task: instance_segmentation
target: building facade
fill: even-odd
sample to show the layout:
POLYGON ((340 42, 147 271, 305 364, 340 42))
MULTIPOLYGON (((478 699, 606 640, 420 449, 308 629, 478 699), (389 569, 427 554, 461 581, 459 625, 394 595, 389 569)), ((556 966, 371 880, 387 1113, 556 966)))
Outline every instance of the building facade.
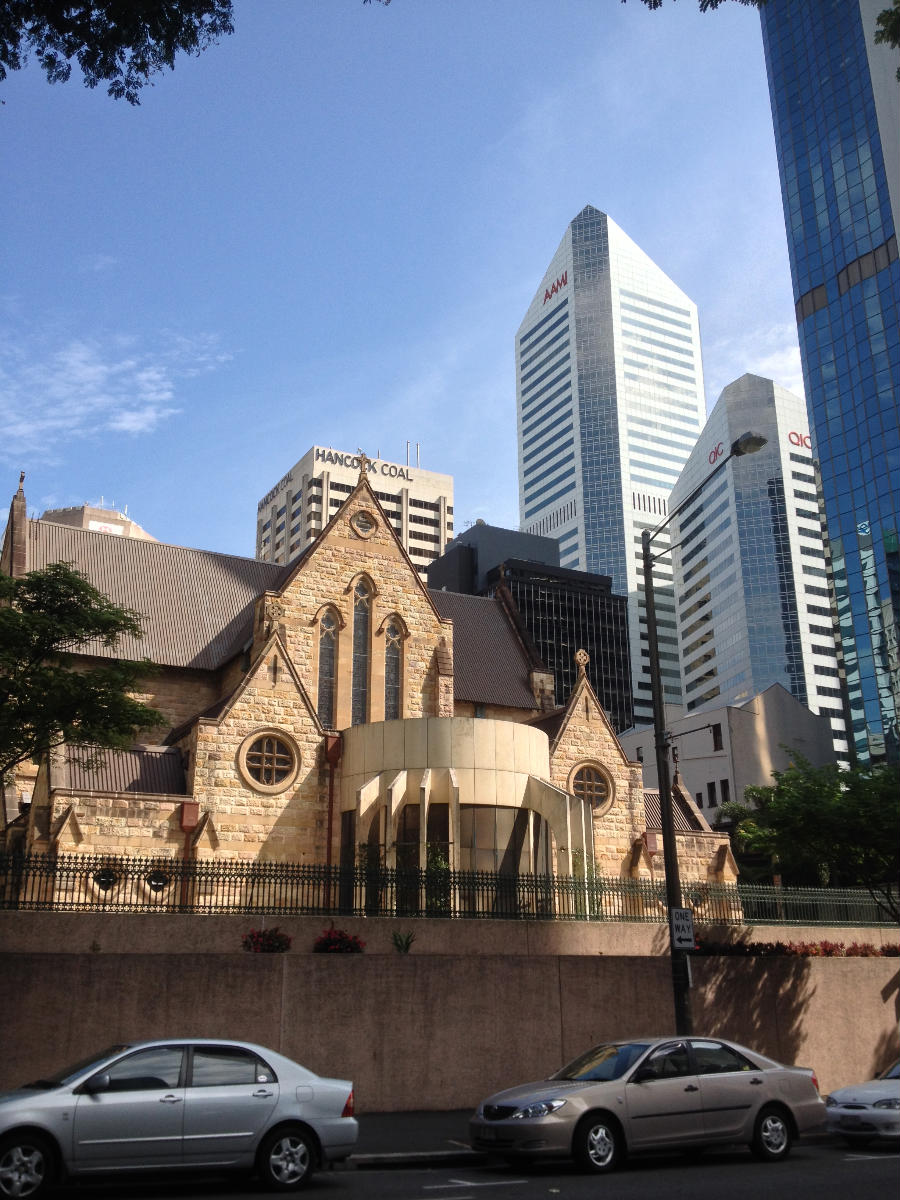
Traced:
MULTIPOLYGON (((74 564, 104 594, 144 615, 145 638, 80 647, 77 664, 85 670, 109 657, 152 660, 158 669, 143 681, 139 698, 164 713, 165 727, 152 731, 154 741, 86 763, 64 750, 41 763, 30 801, 3 829, 2 845, 28 853, 127 856, 147 859, 147 903, 172 904, 171 877, 157 865, 166 858, 325 865, 426 866, 434 853, 451 869, 576 875, 587 871, 646 879, 662 871, 661 855, 647 847, 648 818, 639 765, 628 760, 583 671, 566 707, 554 706, 552 678, 529 654, 502 604, 496 599, 428 591, 376 494, 381 482, 365 459, 355 486, 305 553, 286 566, 28 520, 23 488, 14 497, 0 559, 0 570, 17 576, 62 561, 74 564)), ((685 878, 733 880, 727 841, 687 807, 679 843, 685 878)), ((105 902, 116 903, 115 870, 104 866, 84 880, 105 902)))
POLYGON ((115 509, 89 505, 46 510, 39 519, 57 524, 70 525, 75 527, 116 536, 154 540, 150 534, 128 517, 127 511, 121 512, 115 509))
MULTIPOLYGON (((523 530, 559 539, 561 566, 610 576, 613 593, 628 596, 632 687, 636 719, 650 719, 652 711, 641 573, 640 531, 663 520, 671 490, 706 418, 697 307, 607 215, 588 205, 569 225, 515 337, 520 525, 523 530)), ((661 563, 657 601, 663 685, 667 702, 681 701, 671 572, 661 563)))
POLYGON ((675 548, 673 555, 684 706, 688 713, 728 704, 741 704, 777 682, 812 712, 829 717, 837 751, 846 758, 847 735, 838 668, 835 625, 829 590, 820 491, 812 453, 805 401, 770 380, 747 374, 724 388, 671 495, 672 507, 687 501, 734 442, 748 430, 766 437, 767 444, 753 455, 732 458, 711 485, 673 521, 675 548))
POLYGON ((900 90, 896 77, 898 53, 872 41, 883 0, 771 0, 760 10, 806 392, 810 409, 813 455, 820 464, 840 636, 841 669, 849 705, 853 749, 862 761, 900 759, 897 632, 900 621, 900 560, 897 553, 900 522, 900 262, 898 258, 897 224, 900 208, 900 90))
POLYGON ((428 577, 431 588, 502 598, 543 665, 552 672, 557 703, 565 704, 577 686, 580 673, 575 654, 582 649, 589 659, 583 668, 616 733, 633 725, 633 714, 626 597, 613 594, 609 577, 559 567, 559 546, 555 539, 491 526, 481 521, 459 534, 446 553, 430 565, 428 577))
MULTIPOLYGON (((732 801, 744 802, 747 786, 772 786, 773 772, 786 770, 798 754, 817 767, 836 761, 832 734, 827 717, 815 715, 777 683, 766 690, 738 704, 714 704, 699 713, 667 714, 667 727, 674 750, 677 780, 709 822, 716 822, 719 807, 732 801)), ((620 738, 628 756, 642 761, 645 789, 659 787, 652 728, 646 727, 625 732, 620 738)))
MULTIPOLYGON (((357 484, 360 466, 360 455, 315 445, 259 500, 257 512, 256 557, 265 561, 283 564, 295 560, 320 532, 357 484)), ((405 550, 423 576, 429 562, 442 553, 453 534, 453 477, 380 459, 371 463, 372 486, 405 550)))

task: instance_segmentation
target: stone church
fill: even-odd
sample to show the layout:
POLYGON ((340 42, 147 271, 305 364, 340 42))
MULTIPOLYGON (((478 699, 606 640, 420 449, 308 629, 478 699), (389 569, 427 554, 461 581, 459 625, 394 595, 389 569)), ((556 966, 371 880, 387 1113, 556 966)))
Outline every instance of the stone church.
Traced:
MULTIPOLYGON (((426 866, 432 853, 454 870, 663 878, 658 794, 642 790, 641 764, 627 759, 585 675, 583 652, 579 681, 565 708, 554 705, 553 681, 504 601, 428 589, 402 547, 368 480, 364 458, 359 481, 313 543, 288 566, 102 533, 28 518, 22 484, 12 501, 0 569, 15 576, 62 561, 72 564, 102 592, 145 616, 145 638, 122 641, 114 652, 98 644, 77 666, 113 655, 156 663, 138 698, 165 713, 166 725, 129 751, 106 754, 89 769, 62 751, 39 766, 30 798, 4 822, 4 847, 37 854, 91 854, 347 865, 374 856, 385 866, 426 866)), ((726 837, 713 832, 688 797, 676 789, 678 850, 683 880, 733 882, 736 873, 726 837)))

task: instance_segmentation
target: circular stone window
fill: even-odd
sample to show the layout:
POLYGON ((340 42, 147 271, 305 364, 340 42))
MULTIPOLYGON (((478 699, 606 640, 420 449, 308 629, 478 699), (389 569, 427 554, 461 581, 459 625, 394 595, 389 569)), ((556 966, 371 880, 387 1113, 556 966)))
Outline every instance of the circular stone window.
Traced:
POLYGON ((294 742, 281 731, 258 731, 246 738, 241 746, 238 756, 239 769, 245 780, 254 790, 274 794, 286 790, 295 781, 300 765, 300 754, 294 742))
POLYGON ((373 515, 363 509, 356 512, 350 520, 350 524, 354 531, 362 538, 367 538, 371 536, 377 528, 377 522, 373 515))
POLYGON ((585 764, 578 766, 570 780, 570 789, 576 797, 590 804, 593 814, 598 816, 606 813, 612 805, 613 797, 613 788, 610 779, 598 766, 591 764, 585 764))

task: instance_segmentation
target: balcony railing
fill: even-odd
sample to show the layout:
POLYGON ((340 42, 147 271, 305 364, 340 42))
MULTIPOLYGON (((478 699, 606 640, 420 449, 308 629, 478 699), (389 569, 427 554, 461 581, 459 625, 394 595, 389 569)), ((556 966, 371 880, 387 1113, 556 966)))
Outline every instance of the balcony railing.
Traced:
MULTIPOLYGON (((51 856, 0 855, 0 908, 49 911, 388 916, 534 920, 576 920, 663 923, 667 920, 664 881, 602 877, 583 878, 558 876, 364 866, 346 867, 283 863, 69 855, 51 856)), ((698 883, 683 883, 684 903, 692 908, 697 925, 781 925, 876 926, 894 923, 866 891, 698 883)))

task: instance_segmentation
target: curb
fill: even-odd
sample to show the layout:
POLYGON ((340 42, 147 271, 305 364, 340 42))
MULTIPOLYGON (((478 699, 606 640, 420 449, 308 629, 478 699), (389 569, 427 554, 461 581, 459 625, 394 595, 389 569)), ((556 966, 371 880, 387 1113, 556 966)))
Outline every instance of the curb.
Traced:
POLYGON ((476 1163, 484 1161, 486 1156, 479 1152, 468 1149, 448 1150, 372 1153, 351 1155, 347 1161, 347 1166, 356 1169, 390 1169, 406 1167, 420 1167, 426 1165, 454 1165, 468 1163, 476 1163))

